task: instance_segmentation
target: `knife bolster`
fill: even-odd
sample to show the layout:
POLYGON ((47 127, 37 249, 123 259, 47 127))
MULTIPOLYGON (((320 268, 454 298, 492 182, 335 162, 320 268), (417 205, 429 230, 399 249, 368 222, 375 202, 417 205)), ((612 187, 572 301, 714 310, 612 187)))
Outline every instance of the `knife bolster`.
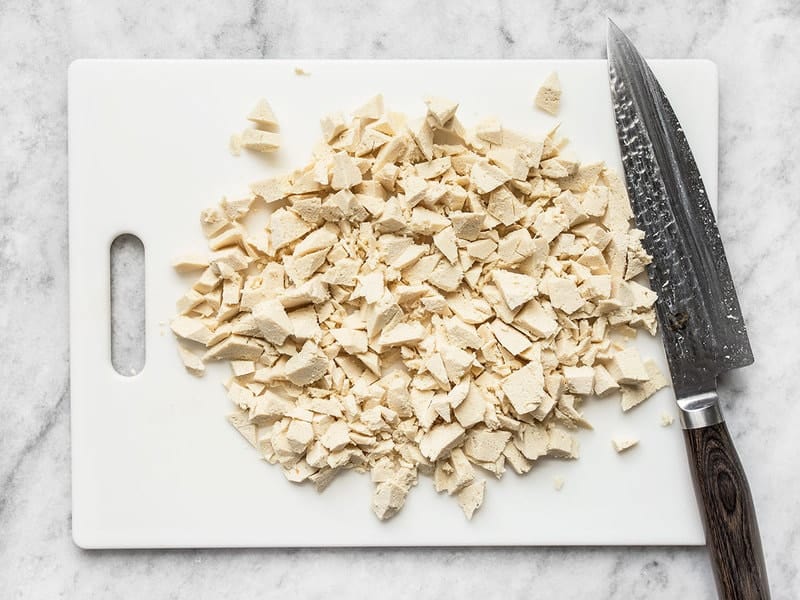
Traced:
POLYGON ((680 409, 680 420, 682 428, 687 430, 692 429, 697 429, 714 425, 724 422, 724 418, 721 411, 717 392, 715 390, 710 392, 706 392, 679 399, 677 402, 680 409))

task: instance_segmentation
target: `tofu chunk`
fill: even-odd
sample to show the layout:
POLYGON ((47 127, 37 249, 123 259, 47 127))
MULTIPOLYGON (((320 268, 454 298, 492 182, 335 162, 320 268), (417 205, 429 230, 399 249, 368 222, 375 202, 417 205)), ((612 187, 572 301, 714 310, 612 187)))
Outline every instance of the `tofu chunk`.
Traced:
POLYGON ((640 384, 648 381, 649 376, 637 349, 633 346, 629 346, 622 350, 617 352, 612 360, 607 366, 608 371, 616 382, 624 384, 640 384))
POLYGON ((648 380, 637 385, 622 385, 621 388, 622 393, 621 404, 623 411, 627 411, 640 404, 645 400, 652 396, 657 391, 667 386, 667 380, 660 371, 654 361, 648 359, 644 361, 644 366, 648 380))
POLYGON ((433 462, 434 462, 447 455, 449 451, 463 440, 465 435, 465 429, 458 423, 449 423, 435 426, 423 435, 420 441, 419 448, 424 457, 433 462))
POLYGON ((329 359, 319 348, 313 341, 307 341, 303 346, 300 352, 290 358, 286 364, 286 377, 293 385, 308 385, 315 382, 325 375, 328 369, 329 359))
POLYGON ((513 310, 521 306, 530 300, 537 296, 537 283, 535 279, 526 275, 503 270, 493 270, 492 277, 505 302, 509 309, 513 310))
POLYGON ((261 98, 247 116, 247 119, 251 121, 257 125, 262 127, 273 128, 278 126, 278 122, 270 105, 266 99, 261 98))
POLYGON ((507 443, 511 437, 511 433, 506 431, 489 431, 488 429, 476 428, 472 428, 467 434, 465 439, 464 450, 467 455, 473 459, 480 462, 493 462, 499 459, 507 443))
POLYGON ((547 285, 547 291, 552 306, 561 310, 568 314, 572 314, 582 307, 585 302, 581 296, 576 285, 572 280, 564 278, 557 278, 549 281, 547 285))
POLYGON ((612 444, 614 448, 617 453, 621 453, 629 449, 638 444, 639 440, 635 438, 625 437, 616 437, 612 439, 612 444))
POLYGON ((536 106, 542 110, 552 115, 557 114, 560 105, 561 93, 561 87, 557 72, 552 72, 544 81, 538 90, 536 95, 535 102, 536 106))
POLYGON ((472 167, 470 174, 470 182, 480 194, 487 194, 496 189, 511 179, 504 171, 486 161, 478 161, 472 167))
POLYGON ((458 492, 458 502, 467 519, 471 520, 476 510, 482 505, 485 491, 485 480, 478 480, 468 485, 458 492))
POLYGON ((261 302, 254 306, 252 313, 262 337, 269 342, 277 346, 283 345, 287 337, 293 334, 293 329, 292 322, 280 301, 276 299, 269 299, 261 302))
POLYGON ((565 366, 563 370, 565 378, 567 382, 567 389, 572 393, 580 395, 589 395, 593 394, 594 370, 591 366, 565 366))
POLYGON ((259 152, 266 153, 275 152, 280 148, 281 140, 280 135, 276 133, 252 129, 245 129, 241 134, 240 140, 241 147, 259 152))
POLYGON ((529 364, 506 377, 501 384, 502 389, 513 408, 518 415, 524 415, 533 412, 539 405, 546 394, 543 387, 543 380, 536 371, 534 366, 529 364))

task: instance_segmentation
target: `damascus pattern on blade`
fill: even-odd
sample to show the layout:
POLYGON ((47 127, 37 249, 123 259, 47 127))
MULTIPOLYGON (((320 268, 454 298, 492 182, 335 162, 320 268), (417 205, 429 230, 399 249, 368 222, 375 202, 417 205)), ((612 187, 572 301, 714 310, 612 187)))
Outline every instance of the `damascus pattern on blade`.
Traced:
POLYGON ((646 233, 642 244, 654 258, 647 270, 652 289, 658 293, 657 311, 676 394, 680 397, 713 389, 718 373, 753 363, 753 359, 743 319, 722 244, 706 191, 681 126, 660 85, 643 59, 622 32, 612 25, 610 29, 608 53, 612 98, 627 187, 637 226, 646 233))

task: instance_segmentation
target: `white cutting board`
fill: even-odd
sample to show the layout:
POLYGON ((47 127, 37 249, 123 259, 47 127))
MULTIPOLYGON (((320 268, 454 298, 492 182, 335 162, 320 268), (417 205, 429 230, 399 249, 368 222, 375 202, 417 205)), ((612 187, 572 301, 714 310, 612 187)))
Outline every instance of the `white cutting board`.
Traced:
MULTIPOLYGON (((577 461, 541 460, 527 476, 519 477, 509 469, 501 481, 489 480, 484 504, 471 522, 466 521, 454 499, 435 493, 430 479, 423 476, 398 517, 379 523, 370 510, 371 485, 368 476, 350 473, 336 480, 321 496, 310 486, 288 483, 278 468, 267 464, 223 418, 231 409, 221 384, 228 370, 217 364, 200 380, 185 373, 165 322, 174 315, 174 302, 190 283, 171 272, 170 259, 181 252, 207 249, 198 224, 198 212, 226 195, 244 194, 248 182, 304 164, 319 133, 319 117, 334 110, 349 111, 379 91, 392 109, 422 115, 424 95, 443 95, 460 101, 459 116, 468 126, 484 115, 496 115, 509 127, 542 134, 556 121, 531 106, 536 89, 548 73, 557 69, 562 82, 561 132, 572 139, 571 148, 584 161, 602 160, 620 169, 604 61, 545 61, 77 61, 69 71, 69 183, 73 536, 80 547, 516 545, 701 544, 704 539, 693 494, 679 426, 660 427, 661 411, 675 413, 669 388, 624 416, 615 399, 589 400, 584 411, 596 430, 579 433, 582 457, 577 461), (109 246, 124 231, 140 236, 146 253, 146 365, 134 378, 118 375, 110 364, 109 246), (258 97, 267 97, 280 121, 285 144, 277 154, 233 157, 227 149, 230 134, 247 126, 244 117, 258 97), (622 456, 613 452, 609 438, 619 433, 641 437, 640 445, 622 456), (561 492, 553 488, 556 475, 566 480, 561 492), (294 66, 303 66, 311 76, 296 76, 294 66)), ((717 193, 717 72, 708 61, 653 61, 653 66, 684 127, 713 203, 717 193)), ((640 350, 667 368, 658 342, 640 337, 640 350)))

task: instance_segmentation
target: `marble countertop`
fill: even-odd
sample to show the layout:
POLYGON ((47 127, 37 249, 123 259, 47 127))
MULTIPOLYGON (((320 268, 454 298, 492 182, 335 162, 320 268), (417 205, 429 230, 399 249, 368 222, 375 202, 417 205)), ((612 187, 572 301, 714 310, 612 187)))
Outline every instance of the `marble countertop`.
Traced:
POLYGON ((77 58, 406 57, 596 58, 604 56, 605 14, 615 19, 649 57, 711 58, 720 70, 720 224, 758 364, 724 379, 720 385, 729 425, 749 477, 758 512, 774 599, 800 597, 800 478, 795 457, 800 405, 794 395, 800 383, 795 351, 800 330, 797 230, 800 225, 798 142, 800 91, 800 11, 793 1, 729 2, 715 0, 646 1, 626 11, 622 2, 543 2, 394 2, 375 7, 342 0, 324 2, 195 1, 69 0, 57 3, 11 0, 0 5, 0 117, 5 128, 0 141, 0 252, 2 331, 8 343, 0 352, 0 584, 3 598, 236 598, 262 593, 298 598, 361 597, 379 593, 383 598, 501 597, 506 598, 711 598, 715 591, 704 548, 315 549, 305 550, 81 551, 70 540, 70 513, 67 237, 66 73, 69 62, 77 58))

